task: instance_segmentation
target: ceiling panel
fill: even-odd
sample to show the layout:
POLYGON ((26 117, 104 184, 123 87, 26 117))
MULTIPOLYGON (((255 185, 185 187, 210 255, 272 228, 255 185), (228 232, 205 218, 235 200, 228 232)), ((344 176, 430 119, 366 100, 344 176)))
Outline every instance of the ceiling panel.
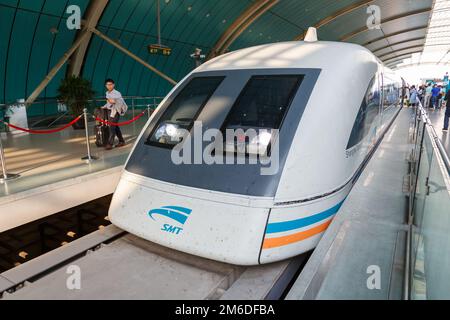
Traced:
POLYGON ((382 49, 373 52, 378 56, 381 56, 390 53, 396 52, 400 50, 404 50, 406 48, 410 47, 423 46, 425 42, 425 39, 419 39, 421 40, 410 41, 398 44, 396 44, 390 45, 382 49))

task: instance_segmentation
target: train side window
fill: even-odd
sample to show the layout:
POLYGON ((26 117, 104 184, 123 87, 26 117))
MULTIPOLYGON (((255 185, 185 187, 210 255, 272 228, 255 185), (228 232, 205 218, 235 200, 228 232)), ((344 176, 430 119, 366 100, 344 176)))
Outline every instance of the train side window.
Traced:
POLYGON ((399 84, 394 80, 387 76, 384 77, 383 94, 383 109, 386 109, 397 104, 401 98, 401 92, 399 84))
POLYGON ((150 135, 146 143, 166 147, 173 147, 182 141, 183 138, 182 129, 189 131, 205 106, 211 97, 222 82, 225 77, 198 77, 192 79, 181 91, 166 110, 150 135))
POLYGON ((267 154, 274 129, 280 129, 283 121, 286 115, 298 89, 304 78, 304 75, 262 75, 250 77, 251 78, 237 99, 226 119, 222 128, 225 152, 238 152, 248 154, 258 154, 263 155, 267 154), (227 130, 240 131, 245 134, 241 137, 235 135, 231 142, 227 137, 227 130), (256 134, 252 137, 247 136, 249 129, 253 129, 256 134))
POLYGON ((371 126, 379 113, 379 111, 381 100, 381 93, 379 89, 378 80, 375 76, 370 83, 363 100, 353 127, 349 140, 347 147, 347 150, 355 146, 361 142, 367 135, 370 131, 371 126))

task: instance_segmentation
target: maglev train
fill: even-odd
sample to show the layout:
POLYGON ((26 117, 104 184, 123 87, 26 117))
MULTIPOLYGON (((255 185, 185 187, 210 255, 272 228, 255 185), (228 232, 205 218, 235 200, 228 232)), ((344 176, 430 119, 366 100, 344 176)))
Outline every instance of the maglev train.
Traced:
POLYGON ((402 79, 398 77, 368 50, 362 46, 346 43, 314 41, 310 42, 286 42, 256 46, 225 54, 205 63, 188 75, 171 91, 146 124, 128 159, 113 198, 109 213, 111 222, 126 231, 169 248, 210 259, 238 265, 259 265, 286 259, 314 249, 341 207, 371 154, 400 109, 403 89, 402 79))

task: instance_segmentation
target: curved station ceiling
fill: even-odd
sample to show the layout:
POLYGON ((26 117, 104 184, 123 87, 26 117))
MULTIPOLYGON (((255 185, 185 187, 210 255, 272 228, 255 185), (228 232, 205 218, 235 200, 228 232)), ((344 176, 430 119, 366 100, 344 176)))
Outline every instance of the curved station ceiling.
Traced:
POLYGON ((416 54, 421 54, 424 50, 433 6, 436 0, 362 0, 225 0, 160 0, 162 43, 172 49, 172 54, 168 56, 150 54, 147 46, 157 42, 157 0, 0 0, 0 103, 8 103, 21 98, 28 99, 49 73, 51 79, 45 89, 38 91, 38 98, 55 97, 60 80, 69 74, 81 75, 91 81, 97 93, 102 94, 104 78, 115 78, 123 94, 129 96, 163 96, 174 86, 168 79, 178 81, 196 66, 190 55, 199 47, 208 58, 233 50, 265 43, 284 41, 301 40, 309 26, 317 27, 320 40, 344 41, 360 44, 371 50, 389 66, 394 67, 416 54), (65 24, 70 16, 66 9, 72 5, 80 6, 83 21, 81 30, 69 30, 65 24), (127 53, 133 53, 139 61, 130 57, 127 53), (157 69, 161 74, 151 71, 148 67, 157 69), (376 27, 371 27, 370 21, 375 21, 376 27), (111 45, 111 40, 119 45, 111 45), (61 67, 55 69, 61 61, 61 67))

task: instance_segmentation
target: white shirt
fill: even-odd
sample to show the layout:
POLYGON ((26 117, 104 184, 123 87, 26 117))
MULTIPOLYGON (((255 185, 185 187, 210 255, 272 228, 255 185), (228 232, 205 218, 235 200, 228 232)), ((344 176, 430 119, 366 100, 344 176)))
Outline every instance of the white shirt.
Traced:
POLYGON ((114 118, 118 112, 120 115, 124 115, 128 108, 120 92, 116 90, 112 90, 111 92, 106 92, 106 98, 115 100, 114 104, 108 103, 103 107, 109 110, 111 110, 111 118, 114 118))

